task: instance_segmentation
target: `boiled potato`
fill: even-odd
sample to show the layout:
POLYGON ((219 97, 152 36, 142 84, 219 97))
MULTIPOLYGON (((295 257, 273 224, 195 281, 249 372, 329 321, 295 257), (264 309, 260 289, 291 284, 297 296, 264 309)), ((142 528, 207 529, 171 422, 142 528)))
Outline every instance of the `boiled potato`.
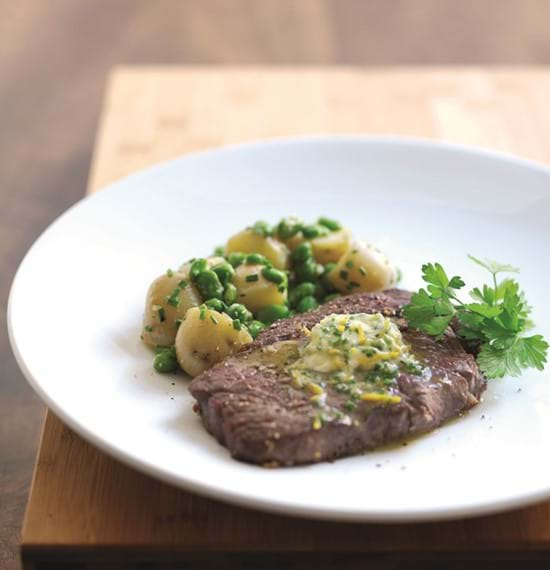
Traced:
POLYGON ((252 228, 248 228, 230 237, 227 243, 225 250, 226 255, 234 252, 251 253, 258 253, 264 256, 278 269, 284 269, 288 268, 289 256, 287 247, 281 242, 271 237, 265 237, 257 233, 252 228))
POLYGON ((351 232, 346 229, 343 229, 331 232, 327 235, 318 237, 311 240, 311 245, 313 250, 313 254, 317 262, 324 265, 330 262, 337 262, 344 254, 347 250, 351 239, 351 232))
POLYGON ((238 330, 234 328, 232 319, 227 315, 213 310, 207 309, 203 306, 189 309, 184 320, 180 326, 177 333, 175 343, 176 356, 182 369, 191 376, 196 376, 231 354, 236 352, 244 345, 252 342, 252 337, 245 328, 238 330))
POLYGON ((315 259, 320 263, 324 264, 338 261, 347 249, 352 238, 350 230, 344 229, 332 231, 326 235, 311 239, 306 239, 300 231, 289 239, 281 240, 291 252, 298 246, 305 241, 309 241, 312 246, 315 259))
POLYGON ((233 283, 237 289, 237 302, 244 304, 250 310, 255 313, 263 307, 267 305, 275 304, 280 305, 285 303, 287 298, 287 288, 268 280, 262 275, 263 265, 255 264, 250 265, 242 264, 236 268, 235 275, 233 279, 233 283), (251 280, 252 276, 257 276, 257 280, 251 280))
POLYGON ((363 242, 353 241, 332 271, 328 275, 330 282, 341 292, 345 294, 360 291, 370 292, 383 290, 395 285, 397 278, 397 271, 389 262, 387 258, 376 248, 363 242))
POLYGON ((177 330, 176 319, 183 319, 188 309, 199 305, 202 301, 199 293, 193 284, 188 279, 184 273, 174 272, 159 277, 153 281, 147 293, 142 336, 145 343, 152 346, 165 346, 173 344, 175 339, 177 330), (183 281, 187 283, 185 288, 177 285, 183 281), (167 302, 171 298, 172 303, 167 302))
POLYGON ((299 245, 305 241, 306 241, 306 239, 301 232, 299 232, 293 236, 292 237, 287 239, 283 242, 290 251, 292 251, 299 245))

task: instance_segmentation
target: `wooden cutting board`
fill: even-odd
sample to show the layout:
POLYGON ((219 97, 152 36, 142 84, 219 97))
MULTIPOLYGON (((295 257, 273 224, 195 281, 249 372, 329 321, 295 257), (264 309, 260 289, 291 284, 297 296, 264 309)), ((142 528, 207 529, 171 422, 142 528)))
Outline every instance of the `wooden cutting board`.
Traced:
MULTIPOLYGON (((123 67, 112 72, 106 97, 89 185, 90 193, 131 172, 192 151, 265 137, 325 133, 381 133, 429 137, 486 146, 550 163, 550 70, 518 68, 492 70, 476 68, 371 69, 335 68, 123 67)), ((124 466, 92 447, 48 412, 21 538, 22 557, 26 568, 93 568, 109 562, 113 568, 137 567, 141 563, 153 568, 184 562, 200 569, 216 564, 234 568, 257 564, 264 568, 308 566, 329 567, 394 567, 395 560, 410 561, 467 558, 547 556, 550 551, 550 502, 490 517, 444 523, 400 525, 344 524, 303 520, 251 511, 208 500, 168 486, 124 466)), ((463 485, 474 485, 476 477, 484 476, 472 467, 472 478, 463 485)))

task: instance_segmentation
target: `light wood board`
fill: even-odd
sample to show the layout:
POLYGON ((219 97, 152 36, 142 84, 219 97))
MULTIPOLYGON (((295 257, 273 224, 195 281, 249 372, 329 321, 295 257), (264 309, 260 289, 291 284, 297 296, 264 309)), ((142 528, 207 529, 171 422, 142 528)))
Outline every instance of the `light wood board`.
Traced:
MULTIPOLYGON (((240 68, 126 67, 115 70, 110 77, 89 184, 90 193, 131 172, 186 153, 259 138, 322 133, 393 134, 428 137, 485 146, 550 163, 550 69, 519 68, 490 70, 478 68, 370 69, 348 68, 240 68)), ((392 525, 342 524, 308 521, 250 511, 207 500, 173 488, 123 466, 90 446, 49 413, 46 421, 22 535, 22 551, 26 566, 39 568, 39 561, 84 552, 168 552, 379 552, 436 553, 440 551, 516 552, 550 548, 550 503, 490 517, 439 524, 392 525)), ((472 480, 463 483, 474 486, 477 475, 473 465, 472 480)))

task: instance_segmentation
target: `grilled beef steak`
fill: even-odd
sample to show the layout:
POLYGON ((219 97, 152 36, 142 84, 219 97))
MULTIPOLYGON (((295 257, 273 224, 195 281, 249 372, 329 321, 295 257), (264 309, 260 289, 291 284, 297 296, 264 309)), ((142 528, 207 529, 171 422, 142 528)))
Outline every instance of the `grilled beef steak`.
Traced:
MULTIPOLYGON (((204 426, 238 459, 258 464, 291 465, 331 460, 369 450, 390 441, 432 430, 444 422, 478 403, 486 384, 473 356, 466 352, 450 328, 441 342, 420 332, 408 329, 407 324, 401 317, 401 308, 409 301, 410 293, 395 289, 375 294, 359 293, 334 300, 311 312, 277 322, 263 332, 246 349, 218 364, 194 379, 189 388, 198 405, 204 426), (362 402, 352 411, 346 411, 343 421, 330 421, 314 425, 319 410, 308 392, 294 387, 287 365, 296 356, 299 343, 305 340, 304 327, 311 328, 325 317, 333 314, 380 313, 396 322, 412 353, 429 373, 420 375, 399 371, 393 391, 401 400, 390 405, 362 402)), ((345 396, 329 385, 326 389, 326 402, 337 409, 343 408, 345 396)))

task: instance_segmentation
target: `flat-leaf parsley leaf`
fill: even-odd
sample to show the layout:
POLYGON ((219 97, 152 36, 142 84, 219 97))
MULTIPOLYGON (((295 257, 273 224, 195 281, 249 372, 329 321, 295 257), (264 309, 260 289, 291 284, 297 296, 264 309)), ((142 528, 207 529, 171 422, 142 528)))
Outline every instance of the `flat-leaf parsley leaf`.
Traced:
POLYGON ((498 282, 497 275, 501 273, 518 273, 518 268, 490 260, 482 260, 470 255, 470 259, 491 273, 492 285, 485 284, 470 291, 470 296, 474 302, 463 302, 456 294, 466 283, 458 276, 449 278, 443 267, 438 263, 423 264, 422 271, 427 287, 412 295, 410 304, 404 307, 404 315, 411 327, 440 339, 452 323, 458 335, 478 348, 477 362, 481 370, 487 378, 497 378, 505 375, 518 376, 524 368, 543 369, 547 359, 548 344, 542 335, 522 336, 533 325, 528 316, 531 310, 516 280, 507 278, 498 282))

